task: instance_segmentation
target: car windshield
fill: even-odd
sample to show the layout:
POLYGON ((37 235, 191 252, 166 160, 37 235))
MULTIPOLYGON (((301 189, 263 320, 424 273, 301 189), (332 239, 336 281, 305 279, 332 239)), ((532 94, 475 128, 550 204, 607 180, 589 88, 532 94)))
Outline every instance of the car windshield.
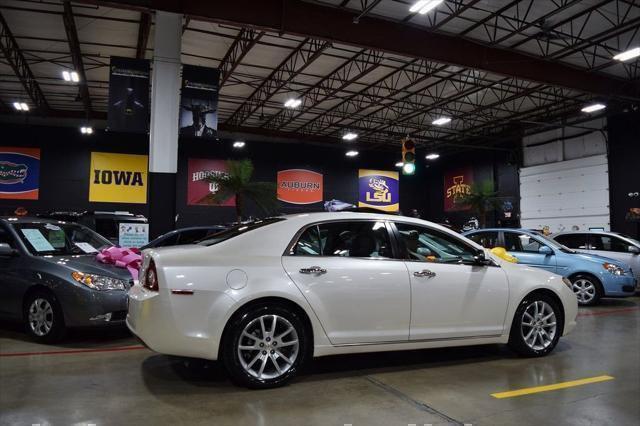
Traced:
POLYGON ((198 242, 196 244, 207 246, 214 245, 259 228, 278 222, 285 220, 286 219, 277 217, 275 218, 268 218, 261 220, 257 220, 246 223, 240 224, 221 232, 215 234, 198 242))
POLYGON ((39 256, 48 255, 90 255, 95 254, 100 250, 112 246, 112 243, 97 233, 81 225, 70 223, 43 223, 35 222, 31 223, 26 222, 22 223, 13 223, 16 232, 31 254, 39 256))
POLYGON ((545 243, 553 248, 557 249, 563 252, 572 254, 577 253, 576 251, 561 244, 557 241, 550 238, 546 236, 541 233, 535 232, 536 236, 544 240, 545 243))
POLYGON ((621 233, 613 233, 622 237, 623 237, 639 247, 640 247, 640 241, 625 234, 621 233))

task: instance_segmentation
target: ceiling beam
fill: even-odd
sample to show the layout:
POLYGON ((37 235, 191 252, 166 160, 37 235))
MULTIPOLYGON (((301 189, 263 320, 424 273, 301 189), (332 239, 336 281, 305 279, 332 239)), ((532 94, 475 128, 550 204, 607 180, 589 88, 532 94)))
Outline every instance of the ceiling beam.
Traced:
POLYGON ((6 60, 23 86, 33 105, 33 107, 44 111, 49 110, 49 106, 40 87, 20 49, 2 14, 0 12, 0 47, 6 60))
POLYGON ((251 29, 246 29, 242 28, 221 61, 219 67, 221 75, 220 87, 222 87, 245 56, 255 45, 263 35, 264 32, 251 29))
MULTIPOLYGON (((353 13, 347 10, 298 0, 236 0, 228 2, 204 2, 196 0, 185 0, 178 2, 167 0, 149 0, 144 2, 147 8, 182 13, 201 20, 262 28, 288 34, 310 37, 417 58, 429 59, 445 63, 483 70, 505 76, 510 76, 595 94, 623 99, 640 100, 640 83, 595 73, 511 50, 489 46, 463 38, 429 31, 425 29, 373 17, 364 17, 357 25, 353 24, 353 13)), ((134 0, 112 0, 98 3, 118 7, 140 8, 141 2, 134 0)), ((94 3, 97 0, 81 0, 94 3)))
POLYGON ((151 26, 151 17, 150 13, 145 12, 141 12, 140 21, 138 29, 137 43, 136 52, 136 59, 143 59, 145 58, 151 26))
POLYGON ((65 0, 63 4, 64 8, 63 19, 64 25, 75 70, 78 74, 80 78, 78 85, 79 93, 84 106, 85 112, 88 118, 91 116, 92 108, 85 70, 83 61, 74 17, 72 7, 69 0, 65 0))

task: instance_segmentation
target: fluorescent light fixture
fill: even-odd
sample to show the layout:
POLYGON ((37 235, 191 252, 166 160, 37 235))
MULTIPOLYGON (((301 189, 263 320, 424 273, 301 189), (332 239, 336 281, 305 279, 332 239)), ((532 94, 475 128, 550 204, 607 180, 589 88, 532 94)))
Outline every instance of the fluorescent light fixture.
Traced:
POLYGON ((29 111, 29 105, 23 102, 19 105, 21 105, 21 109, 24 111, 29 111))
POLYGON ((347 151, 345 155, 349 157, 354 157, 358 155, 359 153, 360 152, 353 150, 349 150, 351 151, 347 151))
POLYGON ((620 53, 614 56, 613 58, 614 60, 623 61, 627 61, 636 57, 640 56, 640 47, 636 47, 620 53))
POLYGON ((80 129, 81 133, 84 134, 89 134, 87 135, 93 134, 93 130, 92 127, 88 126, 82 126, 80 129))
POLYGON ((63 79, 66 81, 71 81, 71 77, 70 72, 65 70, 65 71, 62 72, 63 79))
POLYGON ((243 141, 235 141, 233 144, 233 148, 243 148, 245 146, 245 142, 243 141))
POLYGON ((284 104, 285 107, 290 108, 296 108, 301 105, 302 101, 301 99, 297 98, 289 98, 284 104))
POLYGON ((79 82, 79 77, 77 72, 73 71, 72 73, 71 71, 71 80, 74 82, 79 82))
POLYGON ((423 15, 427 13, 435 8, 445 0, 420 0, 413 4, 409 10, 412 14, 417 12, 423 15))
POLYGON ((395 167, 402 168, 404 164, 403 162, 397 162, 395 165, 395 167))
POLYGON ((447 117, 442 117, 433 121, 432 124, 440 126, 448 123, 451 122, 451 118, 447 117))
POLYGON ((606 108, 606 105, 600 103, 596 103, 587 106, 581 109, 583 110, 580 111, 587 113, 592 113, 597 111, 602 110, 606 108))
POLYGON ((434 160, 439 158, 441 156, 437 153, 431 153, 425 156, 427 157, 424 157, 428 160, 434 160))
POLYGON ((410 175, 415 173, 416 167, 414 163, 406 163, 408 164, 404 164, 402 168, 404 174, 410 175))
POLYGON ((342 137, 343 140, 350 141, 355 139, 359 136, 357 134, 352 132, 345 133, 342 137))
POLYGON ((13 105, 15 109, 19 111, 22 110, 22 106, 21 103, 17 102, 14 102, 13 105))
POLYGON ((63 79, 68 82, 75 82, 75 83, 79 82, 79 76, 77 72, 76 71, 72 71, 64 70, 62 74, 63 79))

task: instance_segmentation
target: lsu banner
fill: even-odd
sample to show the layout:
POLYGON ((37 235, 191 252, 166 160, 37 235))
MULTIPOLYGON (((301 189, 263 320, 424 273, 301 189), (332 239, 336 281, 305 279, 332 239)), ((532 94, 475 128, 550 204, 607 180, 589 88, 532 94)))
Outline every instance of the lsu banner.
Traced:
POLYGON ((223 175, 227 173, 226 161, 220 160, 190 158, 188 162, 187 205, 194 205, 235 206, 235 196, 220 204, 215 204, 212 199, 212 195, 218 191, 217 185, 207 181, 208 176, 223 175))
POLYGON ((323 175, 313 171, 302 169, 290 169, 277 172, 277 197, 280 201, 293 204, 309 204, 318 203, 323 201, 323 175))
POLYGON ((147 202, 147 182, 148 156, 144 155, 120 154, 97 152, 91 152, 89 202, 107 202, 138 203, 143 204, 147 202))
POLYGON ((40 149, 35 148, 0 147, 0 199, 16 199, 37 200, 39 196, 39 179, 40 157, 40 149))
POLYGON ((399 210, 399 172, 359 169, 359 198, 358 207, 364 207, 375 208, 381 210, 394 212, 399 210))
POLYGON ((182 84, 179 125, 180 129, 180 136, 212 139, 216 137, 218 116, 217 110, 218 104, 219 79, 220 73, 218 69, 187 65, 183 65, 182 84))
POLYGON ((471 186, 473 183, 473 170, 468 166, 467 168, 457 169, 446 172, 444 178, 444 211, 447 212, 467 210, 471 207, 459 203, 460 199, 471 193, 471 186))
POLYGON ((109 86, 108 127, 110 131, 145 133, 149 130, 149 109, 150 65, 148 60, 144 60, 116 57, 111 57, 110 65, 109 86))

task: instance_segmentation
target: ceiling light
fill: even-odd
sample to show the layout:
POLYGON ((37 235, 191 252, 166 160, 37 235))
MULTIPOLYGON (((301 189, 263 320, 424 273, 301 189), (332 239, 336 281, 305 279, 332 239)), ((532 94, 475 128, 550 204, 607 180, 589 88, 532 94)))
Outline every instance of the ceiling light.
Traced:
POLYGON ((93 130, 92 127, 88 126, 82 126, 80 129, 81 133, 84 134, 93 134, 93 130))
POLYGON ((438 125, 438 126, 446 124, 450 122, 451 122, 451 118, 447 117, 442 117, 437 119, 432 122, 433 125, 438 125))
POLYGON ((297 98, 289 98, 284 104, 285 107, 290 108, 296 108, 301 105, 302 101, 301 99, 297 98))
POLYGON ((424 157, 428 160, 434 160, 439 158, 441 156, 437 153, 431 153, 425 156, 427 157, 424 157))
POLYGON ((424 15, 435 8, 445 0, 420 0, 413 4, 409 10, 412 14, 417 12, 424 15))
POLYGON ((395 165, 395 167, 402 168, 404 164, 403 162, 397 162, 395 165))
POLYGON ((20 104, 23 111, 29 111, 29 105, 23 102, 20 104))
POLYGON ((618 54, 613 57, 614 60, 623 61, 627 61, 636 57, 640 56, 640 47, 638 47, 622 52, 618 54))
POLYGON ((342 136, 342 139, 345 140, 350 141, 355 139, 359 136, 357 134, 352 132, 348 132, 342 136))
POLYGON ((360 152, 353 150, 349 150, 351 151, 347 151, 345 155, 349 157, 354 157, 358 155, 359 153, 360 152))
POLYGON ((22 106, 21 103, 17 102, 14 102, 13 105, 15 109, 19 111, 22 110, 22 106))
POLYGON ((587 106, 581 109, 583 110, 580 111, 587 113, 592 113, 606 108, 607 107, 603 104, 599 103, 595 103, 587 106))
POLYGON ((79 77, 77 72, 73 71, 72 73, 71 71, 71 80, 74 82, 79 82, 79 77))
POLYGON ((71 79, 70 72, 65 70, 65 71, 62 72, 63 79, 66 81, 71 81, 71 79))
POLYGON ((79 76, 77 72, 76 71, 72 71, 64 70, 62 74, 63 79, 68 82, 75 82, 75 83, 79 82, 79 76))
POLYGON ((235 141, 233 144, 233 148, 243 148, 245 146, 245 142, 243 141, 235 141))

